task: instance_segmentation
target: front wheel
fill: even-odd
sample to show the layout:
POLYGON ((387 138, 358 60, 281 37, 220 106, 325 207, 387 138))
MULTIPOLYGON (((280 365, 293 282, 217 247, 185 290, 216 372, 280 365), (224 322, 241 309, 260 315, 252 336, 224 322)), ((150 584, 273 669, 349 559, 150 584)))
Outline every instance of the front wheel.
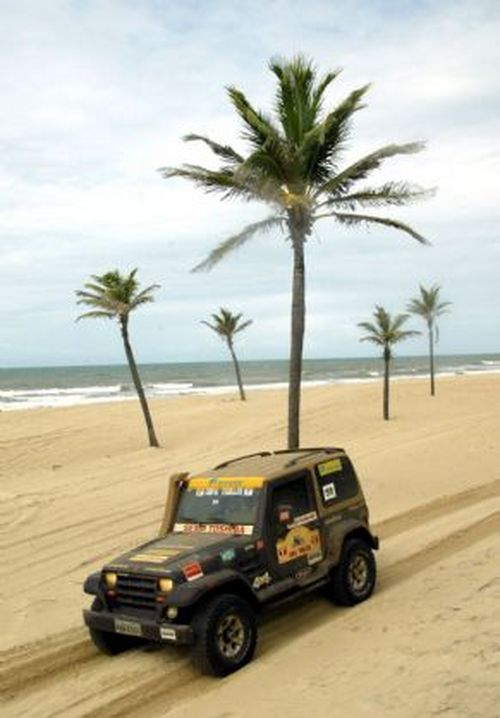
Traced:
POLYGON ((352 606, 369 598, 374 589, 376 581, 376 564, 374 555, 370 546, 361 539, 348 539, 344 544, 339 562, 332 574, 329 593, 333 601, 339 605, 352 606))
POLYGON ((222 594, 214 598, 198 611, 193 620, 193 626, 195 637, 195 644, 193 650, 193 661, 202 672, 220 677, 225 676, 241 668, 251 660, 255 650, 257 638, 257 626, 254 612, 247 602, 236 595, 222 594))

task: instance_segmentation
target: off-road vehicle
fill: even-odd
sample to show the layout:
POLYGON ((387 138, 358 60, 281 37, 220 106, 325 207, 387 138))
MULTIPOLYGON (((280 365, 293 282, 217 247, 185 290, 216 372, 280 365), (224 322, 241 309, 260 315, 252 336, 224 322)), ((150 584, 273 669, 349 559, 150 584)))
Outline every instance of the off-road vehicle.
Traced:
POLYGON ((263 452, 231 460, 191 477, 188 473, 172 475, 159 537, 111 561, 100 571, 87 577, 84 592, 95 596, 91 609, 83 612, 94 645, 110 655, 147 641, 193 645, 194 662, 205 672, 223 677, 251 661, 257 640, 257 613, 264 607, 323 586, 336 604, 355 605, 371 596, 377 575, 373 549, 378 549, 378 540, 370 530, 367 506, 353 466, 343 449, 316 448, 291 451, 263 452))

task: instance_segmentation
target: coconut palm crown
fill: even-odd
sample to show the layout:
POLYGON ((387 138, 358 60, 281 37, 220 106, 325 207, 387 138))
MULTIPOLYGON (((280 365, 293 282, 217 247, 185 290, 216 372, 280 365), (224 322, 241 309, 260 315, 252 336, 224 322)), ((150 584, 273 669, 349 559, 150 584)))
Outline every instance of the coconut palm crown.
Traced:
POLYGON ((90 282, 84 283, 84 289, 75 291, 78 298, 77 304, 94 308, 78 316, 77 321, 87 318, 105 318, 118 321, 129 367, 145 420, 150 446, 159 446, 137 366, 130 342, 128 329, 130 313, 140 306, 154 301, 153 292, 160 287, 154 284, 140 290, 139 284, 136 278, 137 269, 133 269, 128 275, 123 275, 117 270, 109 271, 102 275, 92 275, 90 282))
POLYGON ((404 205, 427 196, 429 192, 415 185, 389 181, 377 186, 365 184, 366 178, 392 156, 415 154, 424 148, 424 143, 389 144, 344 167, 341 161, 350 135, 353 116, 363 108, 368 85, 355 89, 332 110, 324 110, 325 92, 341 71, 335 70, 320 77, 312 63, 300 55, 289 61, 278 59, 271 61, 269 66, 277 81, 273 115, 264 113, 254 107, 240 90, 232 86, 226 91, 243 127, 242 138, 248 147, 245 154, 200 134, 188 134, 184 140, 203 142, 216 155, 219 165, 215 170, 193 164, 185 164, 180 167, 164 167, 159 170, 165 178, 180 177, 190 180, 207 192, 220 194, 223 199, 259 200, 271 207, 271 213, 261 220, 250 224, 222 242, 194 270, 209 270, 230 252, 241 247, 260 233, 280 229, 290 243, 293 254, 292 312, 289 379, 288 448, 298 448, 299 442, 300 390, 305 319, 305 278, 304 247, 318 221, 330 219, 347 226, 372 225, 389 227, 403 232, 424 245, 427 240, 410 226, 396 219, 370 213, 371 208, 404 205))
POLYGON ((433 397, 435 394, 435 376, 434 353, 434 344, 438 342, 439 336, 439 332, 437 322, 437 318, 447 312, 451 302, 441 300, 440 295, 440 285, 434 284, 428 290, 420 284, 420 296, 409 301, 407 305, 407 311, 424 319, 427 325, 428 332, 429 346, 430 380, 430 392, 433 397))
POLYGON ((368 341, 381 347, 384 365, 383 416, 385 420, 389 420, 389 394, 390 362, 393 356, 392 347, 396 344, 409 338, 421 334, 418 331, 401 329, 409 318, 409 314, 398 314, 393 317, 382 307, 377 305, 373 316, 375 321, 358 323, 359 327, 365 330, 366 334, 362 337, 360 341, 368 341))
POLYGON ((253 323, 253 320, 241 321, 242 313, 237 314, 233 314, 225 308, 221 307, 218 314, 214 313, 211 315, 213 323, 202 320, 202 324, 207 326, 226 342, 232 358, 234 366, 241 400, 245 402, 246 398, 243 386, 239 364, 234 348, 234 337, 253 323))

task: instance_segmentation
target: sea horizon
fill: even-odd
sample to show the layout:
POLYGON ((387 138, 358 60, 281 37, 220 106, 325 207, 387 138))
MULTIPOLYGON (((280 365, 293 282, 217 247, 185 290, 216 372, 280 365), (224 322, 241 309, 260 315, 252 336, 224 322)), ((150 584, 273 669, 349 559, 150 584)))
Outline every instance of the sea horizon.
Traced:
MULTIPOLYGON (((35 408, 78 405, 129 400, 136 397, 127 364, 85 364, 71 365, 0 368, 0 411, 6 411, 35 408)), ((149 398, 164 398, 186 395, 219 394, 236 391, 234 369, 231 361, 185 361, 181 362, 157 362, 140 364, 139 369, 146 393, 149 398)), ((377 381, 383 374, 382 360, 378 357, 346 357, 342 358, 304 359, 302 378, 304 386, 377 381)), ((436 372, 437 376, 500 372, 500 353, 485 352, 470 354, 446 354, 436 356, 436 372)), ((245 387, 249 390, 287 387, 288 359, 269 359, 264 360, 248 360, 240 362, 245 387)), ((394 357, 392 364, 392 378, 428 377, 430 359, 425 355, 394 357)))

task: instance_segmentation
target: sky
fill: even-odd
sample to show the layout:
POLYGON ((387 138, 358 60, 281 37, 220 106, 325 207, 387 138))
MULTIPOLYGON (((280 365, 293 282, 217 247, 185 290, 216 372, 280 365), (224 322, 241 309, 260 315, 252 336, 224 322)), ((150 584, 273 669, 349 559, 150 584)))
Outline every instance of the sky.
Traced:
MULTIPOLYGON (((227 359, 223 344, 201 322, 222 305, 254 321, 237 342, 242 359, 285 358, 288 354, 292 252, 280 231, 263 235, 228 257, 208 274, 190 272, 221 240, 270 213, 266 206, 221 201, 180 179, 164 180, 156 169, 191 162, 214 166, 204 147, 181 141, 186 132, 201 133, 245 151, 240 124, 226 96, 226 86, 237 85, 256 106, 268 111, 273 106, 274 84, 268 61, 301 53, 312 59, 321 73, 340 66, 343 70, 327 92, 325 109, 332 108, 355 88, 371 82, 366 108, 356 115, 345 159, 345 164, 389 143, 427 140, 425 152, 390 160, 372 178, 372 185, 391 178, 439 188, 434 198, 410 207, 385 209, 380 213, 409 223, 433 243, 427 248, 395 230, 347 228, 326 221, 319 224, 306 247, 307 316, 304 356, 311 358, 365 356, 377 350, 360 341, 358 322, 368 320, 377 304, 399 313, 421 285, 439 284, 452 308, 441 320, 439 353, 499 352, 500 180, 500 3, 495 0, 210 0, 2 0, 0 7, 0 93, 3 108, 0 129, 0 367, 116 363, 124 362, 118 328, 108 320, 76 322, 75 292, 91 276, 116 268, 125 273, 136 267, 141 285, 160 284, 155 303, 138 310, 131 319, 131 338, 140 362, 214 361, 227 359)), ((400 354, 425 354, 424 335, 401 346, 400 354)), ((407 326, 423 329, 415 318, 407 326)))

